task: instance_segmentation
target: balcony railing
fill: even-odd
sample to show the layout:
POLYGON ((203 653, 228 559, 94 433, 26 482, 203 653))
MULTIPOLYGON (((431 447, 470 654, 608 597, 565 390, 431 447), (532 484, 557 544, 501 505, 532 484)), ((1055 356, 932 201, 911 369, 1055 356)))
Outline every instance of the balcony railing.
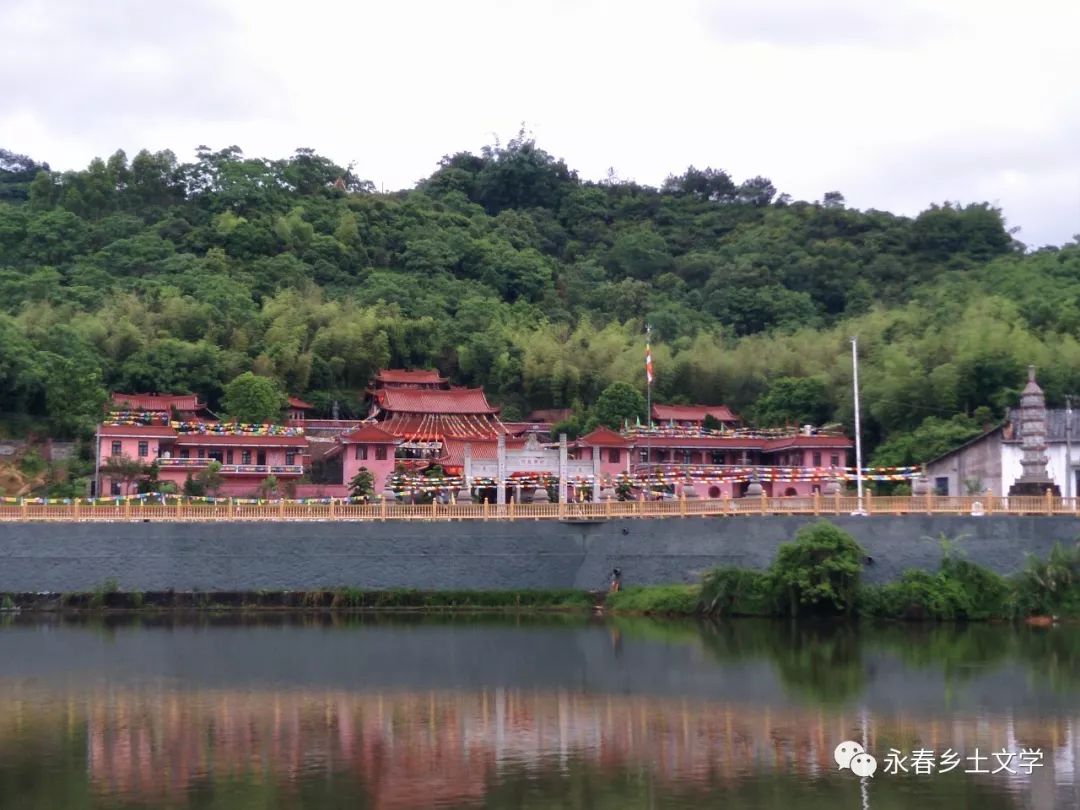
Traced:
MULTIPOLYGON (((224 474, 259 474, 290 475, 301 475, 305 472, 303 465, 257 464, 228 464, 222 463, 220 472, 224 474)), ((203 468, 216 459, 204 458, 160 458, 155 461, 160 468, 203 468)))
POLYGON ((265 501, 231 498, 190 499, 159 495, 70 500, 0 498, 0 522, 157 520, 168 521, 395 520, 418 521, 478 520, 533 520, 600 521, 609 519, 688 518, 736 519, 740 516, 835 516, 861 514, 871 520, 880 515, 965 515, 976 517, 995 515, 1054 515, 1080 517, 1080 499, 1048 496, 940 496, 932 495, 879 497, 866 494, 861 502, 852 495, 819 495, 800 497, 768 497, 618 501, 532 504, 448 503, 409 505, 379 500, 365 503, 329 498, 265 501))

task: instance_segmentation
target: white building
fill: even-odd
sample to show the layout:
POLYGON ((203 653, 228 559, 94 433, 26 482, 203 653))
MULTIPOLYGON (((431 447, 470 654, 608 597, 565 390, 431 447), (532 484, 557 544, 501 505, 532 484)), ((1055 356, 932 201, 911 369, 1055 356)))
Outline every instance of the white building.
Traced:
MULTIPOLYGON (((930 461, 925 466, 933 493, 945 495, 981 494, 988 491, 994 495, 1007 495, 1010 487, 1021 476, 1022 436, 1019 409, 1011 409, 1005 422, 952 451, 930 461)), ((1071 426, 1067 418, 1068 411, 1046 409, 1046 452, 1048 477, 1059 487, 1061 496, 1077 496, 1080 490, 1080 411, 1071 412, 1071 426), (1071 463, 1067 463, 1067 448, 1070 438, 1073 445, 1071 463)))

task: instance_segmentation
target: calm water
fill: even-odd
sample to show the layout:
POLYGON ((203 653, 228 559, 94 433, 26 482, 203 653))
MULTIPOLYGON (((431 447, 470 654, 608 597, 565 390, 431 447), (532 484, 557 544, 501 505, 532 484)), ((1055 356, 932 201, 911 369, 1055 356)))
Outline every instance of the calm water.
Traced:
POLYGON ((556 618, 289 616, 99 620, 36 619, 0 615, 0 809, 73 810, 80 808, 350 808, 823 808, 1078 808, 1076 772, 1080 750, 1080 629, 886 627, 861 630, 744 621, 722 626, 556 618), (950 774, 887 774, 882 770, 890 747, 909 759, 916 748, 932 752, 935 768, 948 748, 962 760, 950 774), (879 762, 876 776, 862 779, 835 766, 833 750, 845 738, 863 742, 879 762), (1011 754, 1025 748, 1042 752, 1042 765, 1025 770, 1011 754), (976 774, 965 770, 998 768, 1003 760, 1016 772, 976 774))

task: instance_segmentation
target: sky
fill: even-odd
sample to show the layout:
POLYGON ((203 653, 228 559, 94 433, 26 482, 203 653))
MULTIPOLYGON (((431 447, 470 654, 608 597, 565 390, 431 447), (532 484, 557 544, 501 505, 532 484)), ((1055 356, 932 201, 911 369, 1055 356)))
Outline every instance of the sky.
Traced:
POLYGON ((441 156, 514 137, 523 123, 539 144, 590 180, 615 175, 653 186, 690 165, 725 169, 737 180, 761 174, 795 199, 816 200, 837 189, 851 206, 913 215, 936 202, 989 202, 1001 208, 1018 239, 1032 247, 1070 242, 1080 230, 1080 4, 1073 0, 899 0, 700 0, 479 0, 307 1, 252 0, 0 0, 0 75, 9 76, 0 99, 0 146, 64 169, 83 169, 94 156, 171 148, 182 161, 192 160, 196 146, 240 146, 248 156, 286 157, 297 147, 311 147, 387 190, 409 187, 432 172, 441 156))

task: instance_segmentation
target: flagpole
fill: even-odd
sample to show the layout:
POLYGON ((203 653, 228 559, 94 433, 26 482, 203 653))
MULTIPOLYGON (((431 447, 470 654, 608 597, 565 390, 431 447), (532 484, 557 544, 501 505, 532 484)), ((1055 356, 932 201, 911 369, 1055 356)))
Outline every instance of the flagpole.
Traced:
POLYGON ((646 351, 647 405, 647 427, 651 428, 652 424, 651 409, 651 395, 652 375, 651 352, 651 325, 647 324, 646 329, 647 340, 646 351))
POLYGON ((857 505, 856 514, 863 515, 863 479, 861 441, 861 432, 858 373, 857 336, 850 337, 852 348, 854 413, 855 431, 856 465, 857 499, 857 505))

